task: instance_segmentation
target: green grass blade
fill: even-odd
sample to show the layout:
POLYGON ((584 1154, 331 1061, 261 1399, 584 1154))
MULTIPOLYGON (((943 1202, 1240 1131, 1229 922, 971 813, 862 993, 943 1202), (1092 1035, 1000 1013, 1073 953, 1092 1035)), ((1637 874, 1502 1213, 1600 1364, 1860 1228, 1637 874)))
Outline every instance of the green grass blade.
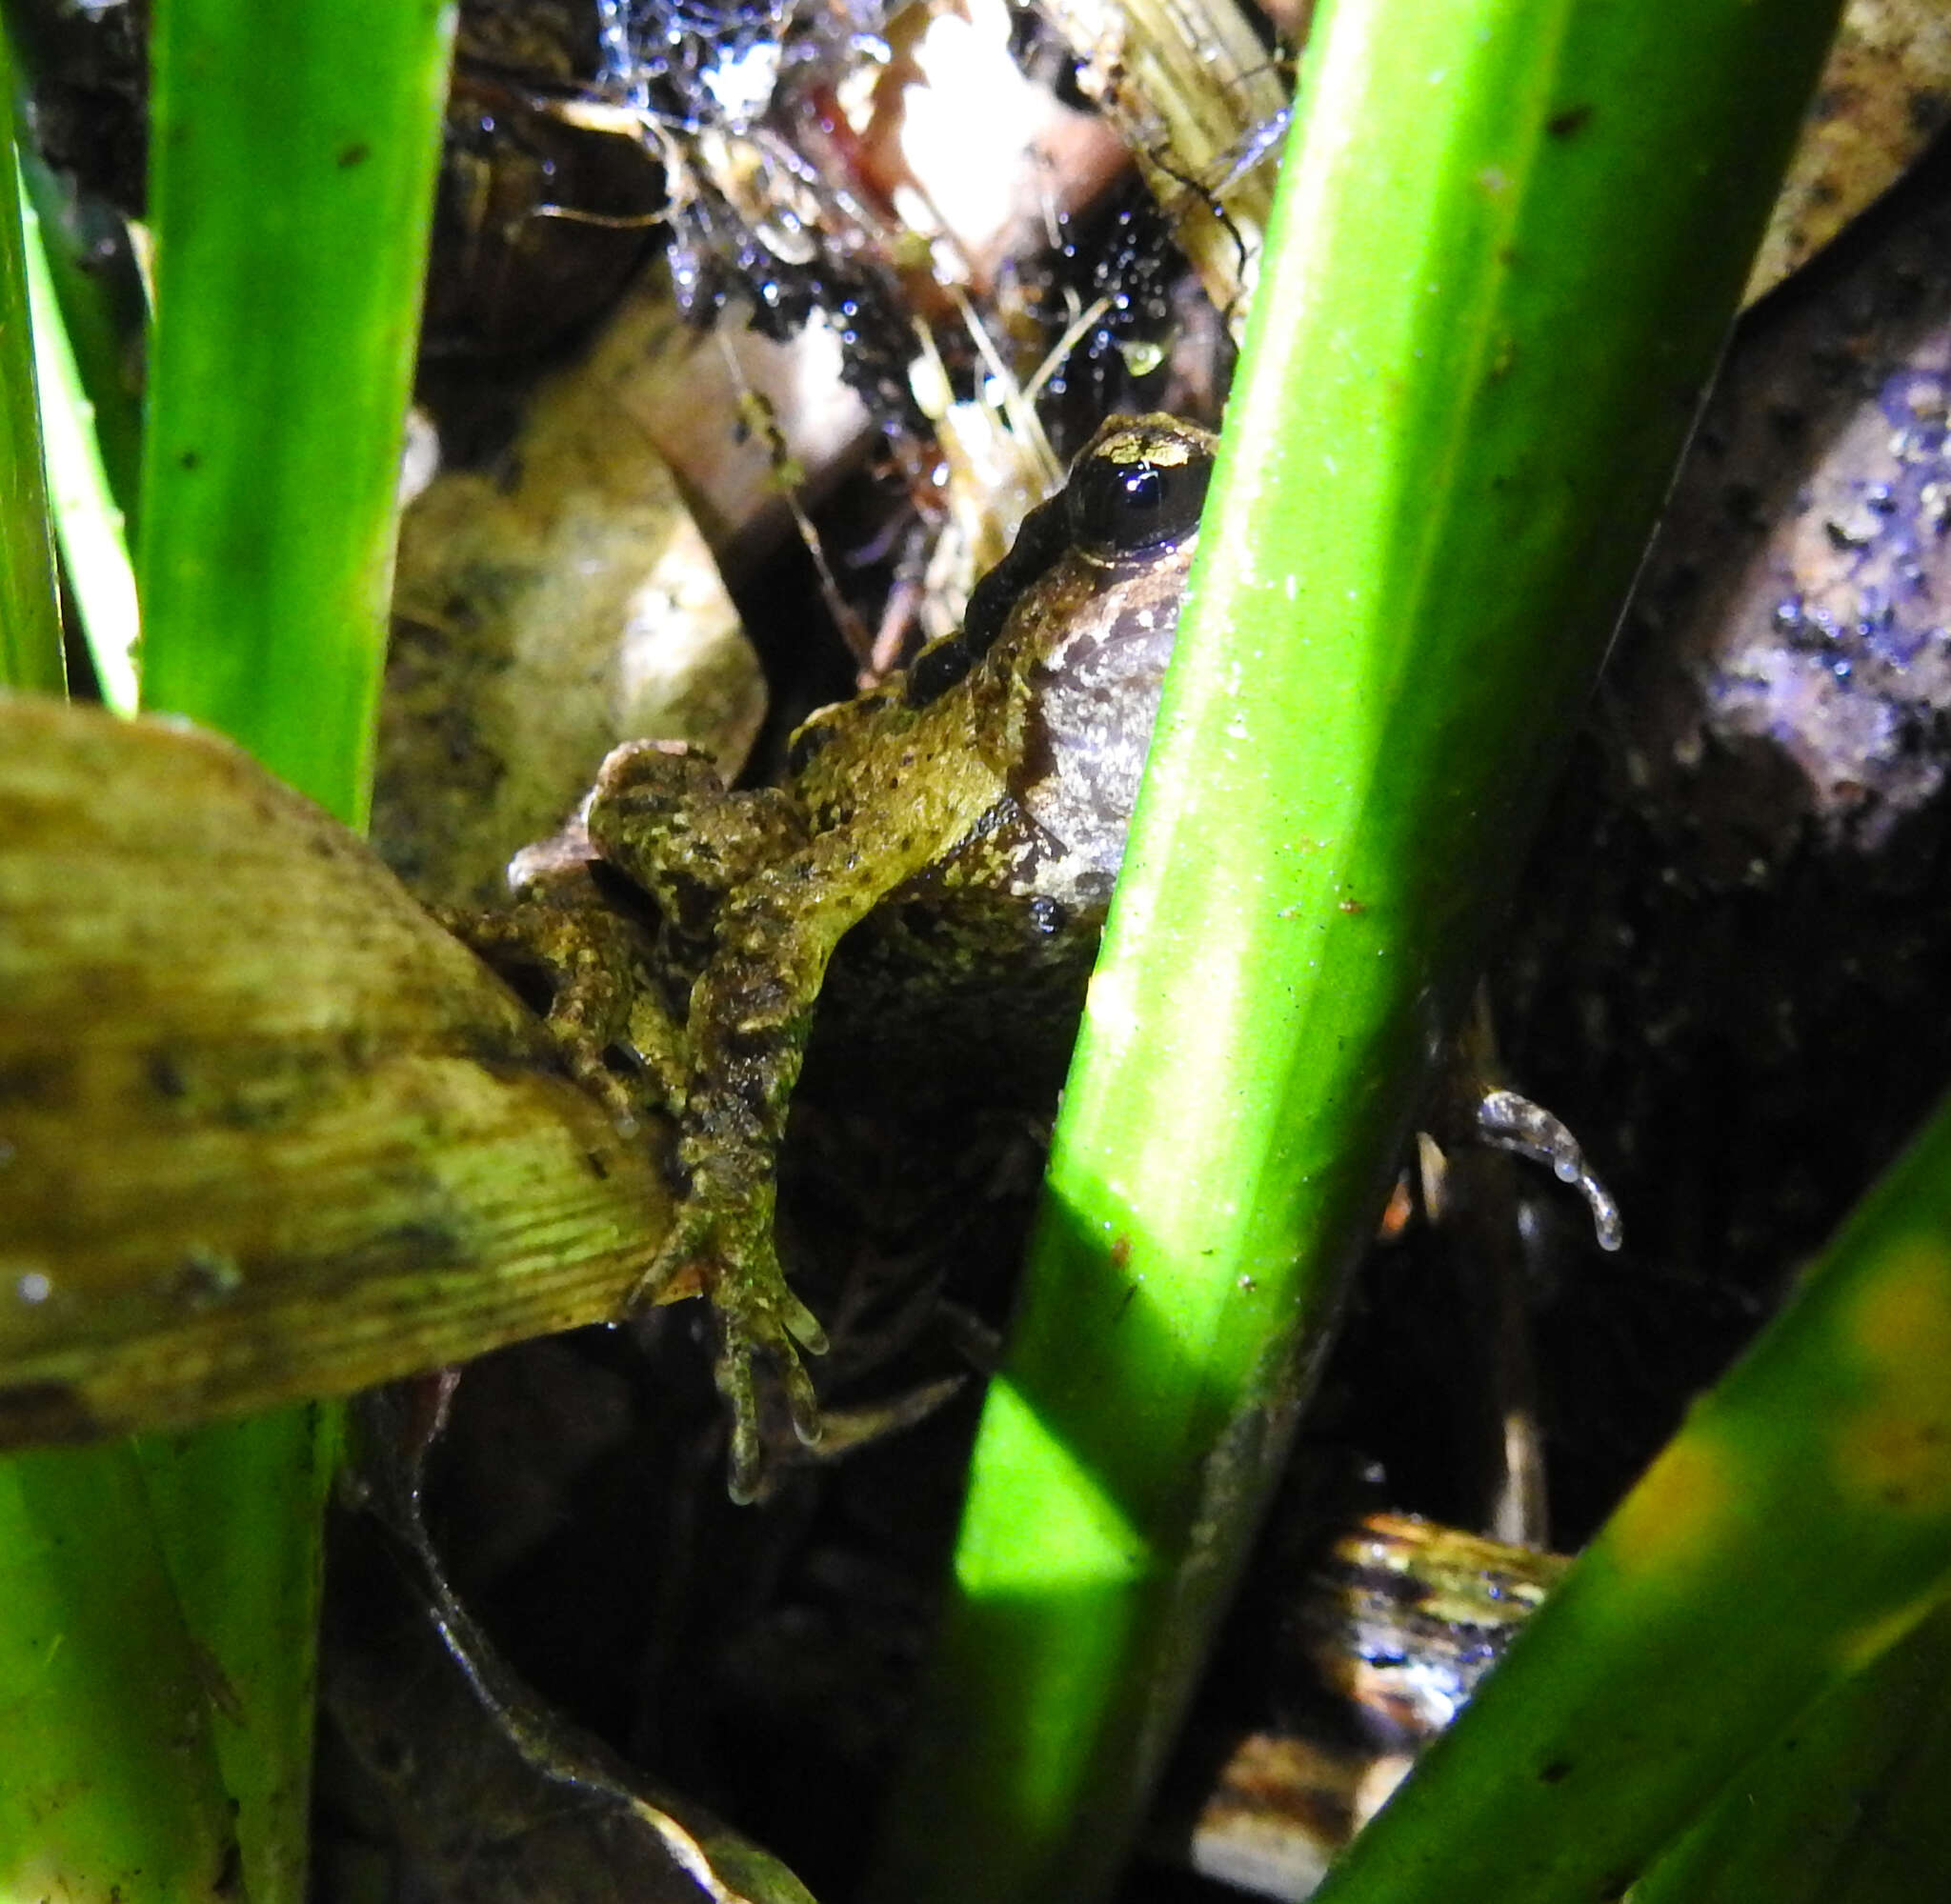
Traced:
POLYGON ((1815 1697, 1874 1662, 1951 1592, 1951 1104, 1851 1217, 1790 1303, 1654 1463, 1473 1700, 1318 1894, 1322 1904, 1508 1904, 1616 1897, 1734 1773, 1815 1697))
MULTIPOLYGON (((40 229, 47 280, 89 410, 89 419, 109 499, 124 519, 124 535, 132 536, 140 471, 143 339, 149 316, 139 271, 106 208, 84 200, 29 147, 19 152, 25 201, 40 229)), ((30 89, 33 82, 30 67, 24 76, 30 89)))
POLYGON ((159 0, 154 18, 151 215, 156 233, 156 319, 150 362, 138 574, 144 619, 144 706, 191 714, 233 736, 268 766, 354 827, 364 827, 394 533, 393 499, 416 330, 452 16, 445 0, 347 0, 267 8, 249 0, 159 0))
MULTIPOLYGON (((133 714, 137 700, 136 653, 140 627, 125 516, 111 471, 110 451, 116 435, 97 429, 106 412, 91 394, 70 325, 70 312, 80 307, 57 294, 56 251, 31 189, 26 196, 26 262, 54 524, 69 582, 104 704, 118 713, 133 714)), ((23 183, 30 186, 39 166, 24 157, 23 183)))
MULTIPOLYGON (((272 770, 355 827, 366 817, 394 532, 397 461, 410 384, 453 14, 439 0, 323 0, 269 10, 243 0, 160 0, 154 15, 150 206, 157 260, 137 568, 143 611, 143 706, 191 714, 231 734, 272 770)), ((246 1877, 260 1904, 302 1895, 309 1778, 311 1664, 319 1578, 318 1509, 338 1431, 335 1411, 304 1408, 146 1449, 169 1552, 192 1626, 232 1697, 216 1739, 239 1814, 246 1877), (266 1493, 276 1509, 246 1507, 266 1493)))
POLYGON ((0 1461, 0 1899, 15 1904, 49 1898, 91 1904, 237 1904, 236 1848, 211 1743, 205 1689, 156 1541, 141 1473, 127 1446, 102 1450, 35 1453, 0 1461))
POLYGON ((1822 1904, 1913 1904, 1917 1898, 1951 1891, 1951 1806, 1944 1801, 1951 1786, 1951 1618, 1941 1606, 1921 1633, 1902 1648, 1898 1669, 1917 1683, 1902 1685, 1902 1696, 1922 1720, 1877 1790, 1867 1790, 1855 1767, 1850 1770, 1851 1788, 1860 1806, 1855 1820, 1854 1856, 1838 1864, 1837 1880, 1822 1904))
POLYGON ((226 1790, 236 1803, 251 1893, 255 1899, 302 1899, 306 1894, 315 1629, 322 1592, 322 1552, 316 1536, 337 1455, 342 1412, 335 1406, 310 1404, 170 1437, 141 1436, 134 1445, 179 1593, 223 1677, 213 1688, 212 1734, 226 1790))
POLYGON ((1951 1758, 1951 1613, 1941 1608, 1889 1652, 1824 1697, 1733 1778, 1703 1818, 1634 1886, 1631 1904, 1838 1904, 1844 1896, 1863 1904, 1907 1904, 1951 1882, 1951 1808, 1943 1803, 1951 1758), (1924 1816, 1907 1819, 1906 1787, 1930 1793, 1924 1816))
MULTIPOLYGON (((198 1663, 163 1560, 141 1474, 127 1448, 96 1452, 19 1455, 0 1463, 0 1899, 63 1896, 83 1904, 234 1898, 237 1849, 212 1748, 198 1663)), ((30 336, 23 236, 12 151, 10 74, 0 70, 0 420, 6 485, 0 496, 0 683, 60 692, 65 688, 30 336)), ((35 1294, 10 1275, 3 1299, 32 1302, 35 1294)))
POLYGON ((30 326, 22 218, 14 166, 10 64, 4 43, 0 44, 0 685, 65 693, 66 678, 44 472, 30 326))
POLYGON ((1590 685, 1723 335, 1838 9, 1828 0, 1616 6, 1598 0, 1338 0, 1318 15, 1172 680, 1052 1159, 1048 1196, 1010 1355, 986 1408, 936 1674, 875 1890, 882 1899, 1092 1897, 1116 1870, 1242 1556, 1345 1274, 1373 1225, 1430 1057, 1472 980, 1571 721, 1590 685))

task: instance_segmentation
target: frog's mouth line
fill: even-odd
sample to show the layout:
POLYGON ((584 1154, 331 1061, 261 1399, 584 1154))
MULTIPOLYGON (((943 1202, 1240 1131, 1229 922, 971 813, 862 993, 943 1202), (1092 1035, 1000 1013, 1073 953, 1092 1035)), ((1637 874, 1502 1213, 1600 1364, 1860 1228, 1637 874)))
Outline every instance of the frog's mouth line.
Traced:
POLYGON ((1182 553, 1189 559, 1198 538, 1198 531, 1196 528, 1140 553, 1106 552, 1078 545, 1065 551, 1076 560, 1117 580, 1129 580, 1152 571, 1161 562, 1169 561, 1182 553))

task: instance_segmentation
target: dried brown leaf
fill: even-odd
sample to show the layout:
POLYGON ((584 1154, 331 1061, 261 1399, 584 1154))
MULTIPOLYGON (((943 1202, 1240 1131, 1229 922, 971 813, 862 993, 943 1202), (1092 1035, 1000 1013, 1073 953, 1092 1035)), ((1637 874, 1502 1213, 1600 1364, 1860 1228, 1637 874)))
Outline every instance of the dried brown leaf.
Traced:
POLYGON ((625 1135, 566 1075, 535 1015, 417 907, 362 842, 225 742, 182 723, 133 722, 25 697, 0 700, 0 1446, 166 1427, 305 1396, 337 1393, 615 1313, 668 1223, 668 1201, 652 1142, 625 1135))
POLYGON ((1935 0, 1850 0, 1750 279, 1744 301, 1750 303, 1810 258, 1900 177, 1951 114, 1951 15, 1935 0))

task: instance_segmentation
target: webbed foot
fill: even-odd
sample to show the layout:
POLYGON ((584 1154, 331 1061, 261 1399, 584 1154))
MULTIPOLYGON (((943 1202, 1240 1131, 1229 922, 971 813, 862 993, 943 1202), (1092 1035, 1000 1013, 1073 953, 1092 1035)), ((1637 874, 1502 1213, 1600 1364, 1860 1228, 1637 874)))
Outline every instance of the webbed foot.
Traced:
POLYGON ((799 1353, 824 1354, 829 1342, 817 1319, 790 1289, 780 1267, 772 1234, 771 1195, 749 1197, 735 1203, 694 1190, 633 1301, 669 1299, 674 1291, 697 1289, 710 1297, 720 1332, 714 1379, 731 1415, 728 1492, 734 1502, 747 1505, 758 1497, 766 1462, 754 1364, 762 1357, 775 1369, 794 1431, 802 1445, 815 1446, 822 1435, 817 1398, 799 1353))

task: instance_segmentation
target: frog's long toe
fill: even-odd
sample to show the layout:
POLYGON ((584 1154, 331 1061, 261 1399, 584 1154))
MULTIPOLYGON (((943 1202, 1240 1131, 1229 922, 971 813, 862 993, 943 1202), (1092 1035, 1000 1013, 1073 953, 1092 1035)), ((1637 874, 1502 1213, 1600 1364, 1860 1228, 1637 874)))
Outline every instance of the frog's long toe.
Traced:
POLYGON ((714 1381, 732 1417, 728 1491, 734 1501, 744 1506, 756 1498, 763 1482, 767 1457, 754 1368, 758 1355, 765 1354, 776 1371, 794 1431, 802 1445, 813 1446, 822 1437, 817 1393, 793 1344, 794 1335, 814 1353, 826 1351, 826 1338, 814 1317, 782 1287, 784 1300, 775 1306, 746 1303, 719 1304, 721 1345, 714 1366, 714 1381))
POLYGON ((822 1355, 828 1353, 830 1344, 824 1329, 814 1314, 790 1290, 782 1285, 777 1305, 780 1322, 791 1338, 810 1353, 822 1355))
POLYGON ((741 1506, 752 1504, 757 1498, 764 1477, 764 1444, 759 1426, 751 1350, 734 1339, 729 1330, 714 1369, 715 1384, 730 1416, 728 1492, 733 1501, 741 1506))
POLYGON ((754 1224, 694 1204, 682 1211, 646 1282, 654 1290, 691 1284, 702 1290, 715 1311, 720 1338, 714 1377, 731 1416, 730 1493, 740 1504, 754 1500, 763 1479, 766 1453, 755 1364, 762 1358, 774 1370, 793 1428, 801 1444, 815 1445, 822 1434, 817 1395, 799 1355, 826 1353, 829 1340, 815 1316, 787 1285, 769 1237, 769 1224, 754 1224))

